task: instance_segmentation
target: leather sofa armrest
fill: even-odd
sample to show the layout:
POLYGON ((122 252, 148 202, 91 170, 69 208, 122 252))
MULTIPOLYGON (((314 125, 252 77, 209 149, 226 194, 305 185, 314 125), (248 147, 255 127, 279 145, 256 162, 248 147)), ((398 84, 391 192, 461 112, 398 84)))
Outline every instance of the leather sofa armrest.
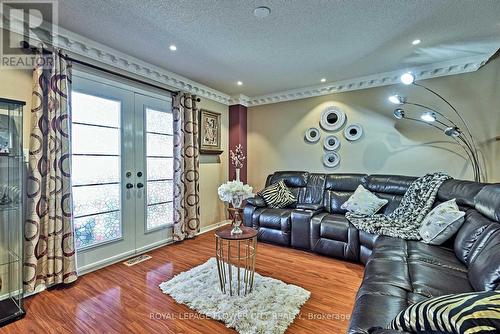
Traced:
POLYGON ((256 195, 252 198, 248 198, 246 201, 246 203, 256 207, 266 207, 267 205, 262 197, 258 195, 256 195))
POLYGON ((297 204, 296 209, 300 210, 304 210, 313 212, 314 214, 322 212, 325 208, 324 207, 322 204, 297 204))

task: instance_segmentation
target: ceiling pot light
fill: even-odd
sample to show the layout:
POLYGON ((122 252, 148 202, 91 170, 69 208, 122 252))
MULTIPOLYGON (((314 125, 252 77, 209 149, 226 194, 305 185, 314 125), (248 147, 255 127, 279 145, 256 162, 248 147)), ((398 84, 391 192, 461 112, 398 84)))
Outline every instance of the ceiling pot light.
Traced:
POLYGON ((426 112, 420 116, 423 121, 428 122, 432 122, 436 121, 436 114, 432 112, 426 112))
POLYGON ((408 72, 401 75, 400 80, 403 84, 408 85, 412 84, 415 80, 415 76, 410 72, 408 72))
POLYGON ((417 45, 421 43, 421 40, 420 39, 416 39, 412 41, 412 45, 417 45))
POLYGON ((169 46, 169 49, 172 51, 176 51, 177 49, 176 45, 173 44, 169 46))
POLYGON ((271 11, 272 10, 268 7, 264 6, 260 6, 260 7, 255 8, 253 13, 257 18, 261 19, 265 18, 270 15, 271 11))
POLYGON ((406 102, 406 98, 402 97, 398 95, 393 95, 388 98, 388 99, 391 103, 395 104, 399 104, 400 105, 405 103, 406 102))
POLYGON ((243 82, 241 81, 237 81, 237 85, 240 86, 244 85, 243 84, 243 82))
POLYGON ((396 119, 403 119, 405 117, 405 113, 403 109, 402 109, 399 108, 394 110, 393 115, 396 119))
POLYGON ((319 81, 322 83, 326 82, 326 80, 327 79, 323 78, 319 81))
POLYGON ((447 136, 454 137, 459 137, 461 133, 460 129, 457 127, 447 127, 444 131, 444 132, 447 136))

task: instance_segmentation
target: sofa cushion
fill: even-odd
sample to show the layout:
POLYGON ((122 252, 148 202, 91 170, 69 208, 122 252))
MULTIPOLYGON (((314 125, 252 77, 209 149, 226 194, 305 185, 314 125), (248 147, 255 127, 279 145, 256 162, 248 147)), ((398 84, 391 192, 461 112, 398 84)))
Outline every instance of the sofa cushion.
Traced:
POLYGON ((475 207, 477 211, 478 211, 490 219, 500 223, 500 184, 494 184, 484 186, 475 198, 475 207))
POLYGON ((347 334, 353 334, 368 333, 368 329, 376 326, 387 327, 392 320, 403 310, 408 306, 406 298, 401 298, 393 296, 389 296, 377 293, 378 294, 366 294, 357 299, 351 317, 349 328, 347 334))
POLYGON ((437 195, 437 200, 440 202, 444 202, 455 198, 457 205, 461 206, 474 207, 474 199, 481 189, 483 188, 484 184, 476 182, 452 179, 444 181, 439 189, 437 195))
POLYGON ((396 316, 389 326, 390 329, 406 331, 416 333, 497 333, 500 328, 500 317, 499 313, 494 311, 500 309, 500 292, 484 292, 478 293, 450 294, 430 299, 411 305, 396 316))
POLYGON ((469 265, 469 278, 472 285, 476 291, 487 290, 489 291, 498 289, 500 282, 500 230, 497 230, 490 235, 483 248, 481 251, 469 265))
POLYGON ((385 193, 399 195, 404 195, 411 184, 411 183, 417 179, 416 177, 406 176, 384 175, 368 175, 366 179, 365 185, 367 189, 373 192, 380 193, 385 193))
POLYGON ((388 203, 388 200, 380 198, 366 189, 361 185, 359 185, 354 193, 341 207, 343 209, 358 215, 369 216, 374 214, 379 211, 382 207, 388 203))
POLYGON ((280 181, 269 186, 262 190, 258 195, 262 197, 268 206, 272 208, 284 208, 296 203, 297 200, 293 193, 288 189, 283 180, 280 181))
POLYGON ((290 231, 290 219, 292 211, 291 209, 266 208, 260 212, 259 221, 259 226, 262 227, 268 228, 285 231, 290 231))
POLYGON ((359 244, 358 231, 353 225, 349 223, 344 215, 334 214, 322 213, 312 217, 311 222, 311 241, 310 243, 312 251, 321 254, 354 261, 359 261, 359 244))
POLYGON ((434 245, 440 245, 453 236, 459 229, 463 223, 465 213, 459 210, 454 198, 441 204, 431 210, 425 217, 419 230, 419 233, 422 238, 423 242, 434 245))
POLYGON ((471 209, 466 211, 464 218, 464 222, 456 235, 453 246, 456 257, 465 264, 468 264, 468 259, 472 248, 486 228, 492 224, 496 224, 482 215, 474 209, 471 209))

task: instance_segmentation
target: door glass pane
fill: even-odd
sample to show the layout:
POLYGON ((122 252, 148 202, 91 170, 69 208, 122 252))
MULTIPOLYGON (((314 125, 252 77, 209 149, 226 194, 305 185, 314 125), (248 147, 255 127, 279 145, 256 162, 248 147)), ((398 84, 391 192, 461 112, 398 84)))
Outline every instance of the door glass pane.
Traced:
POLYGON ((72 97, 72 122, 91 124, 103 126, 120 127, 120 116, 121 102, 102 98, 77 92, 73 92, 72 97))
POLYGON ((173 205, 170 201, 169 203, 155 205, 151 205, 147 207, 147 217, 148 229, 156 228, 156 227, 173 224, 173 205))
POLYGON ((173 134, 173 117, 172 113, 157 111, 146 107, 147 117, 147 122, 146 126, 147 132, 166 134, 173 134))
POLYGON ((172 114, 170 113, 146 108, 146 148, 147 178, 149 182, 147 184, 147 229, 149 229, 172 224, 173 220, 172 215, 172 208, 173 192, 172 188, 173 168, 173 143, 172 114))
POLYGON ((73 92, 72 143, 72 158, 73 208, 75 219, 75 235, 77 249, 93 246, 120 238, 122 234, 121 219, 121 192, 120 188, 121 174, 121 133, 120 126, 121 102, 77 92, 73 92))
POLYGON ((147 158, 147 180, 158 180, 173 179, 173 158, 147 158))
POLYGON ((147 136, 147 156, 152 157, 150 156, 161 157, 173 157, 173 136, 169 135, 158 134, 154 134, 148 133, 147 136))
POLYGON ((120 215, 119 211, 109 213, 93 215, 80 218, 75 218, 74 222, 75 228, 75 238, 76 248, 78 249, 95 245, 104 242, 120 238, 122 234, 121 228, 120 215))
POLYGON ((95 154, 116 155, 120 155, 120 130, 112 128, 105 128, 93 126, 77 124, 73 123, 72 128, 72 146, 73 154, 95 154))
POLYGON ((72 170, 72 179, 73 185, 92 184, 120 182, 120 158, 113 156, 79 156, 75 155, 73 158, 73 165, 78 167, 72 170))
POLYGON ((85 215, 94 214, 118 210, 120 209, 120 184, 114 184, 112 185, 84 186, 73 186, 73 209, 75 218, 85 215))
POLYGON ((147 182, 147 205, 162 203, 172 201, 173 195, 173 181, 156 181, 152 182, 147 182))

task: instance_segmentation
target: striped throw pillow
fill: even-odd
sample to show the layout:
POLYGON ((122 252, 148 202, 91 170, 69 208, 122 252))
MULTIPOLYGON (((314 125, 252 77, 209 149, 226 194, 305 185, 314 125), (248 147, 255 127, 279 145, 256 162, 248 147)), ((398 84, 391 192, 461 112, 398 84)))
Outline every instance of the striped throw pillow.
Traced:
POLYGON ((281 180, 277 183, 273 184, 262 190, 259 194, 264 200, 269 207, 274 208, 284 208, 296 202, 296 199, 294 195, 290 190, 285 184, 283 180, 281 180))
POLYGON ((414 333, 418 332, 433 333, 472 333, 491 334, 500 332, 500 291, 487 291, 483 292, 477 292, 447 295, 433 298, 413 304, 399 313, 389 326, 390 329, 401 330, 414 333))

